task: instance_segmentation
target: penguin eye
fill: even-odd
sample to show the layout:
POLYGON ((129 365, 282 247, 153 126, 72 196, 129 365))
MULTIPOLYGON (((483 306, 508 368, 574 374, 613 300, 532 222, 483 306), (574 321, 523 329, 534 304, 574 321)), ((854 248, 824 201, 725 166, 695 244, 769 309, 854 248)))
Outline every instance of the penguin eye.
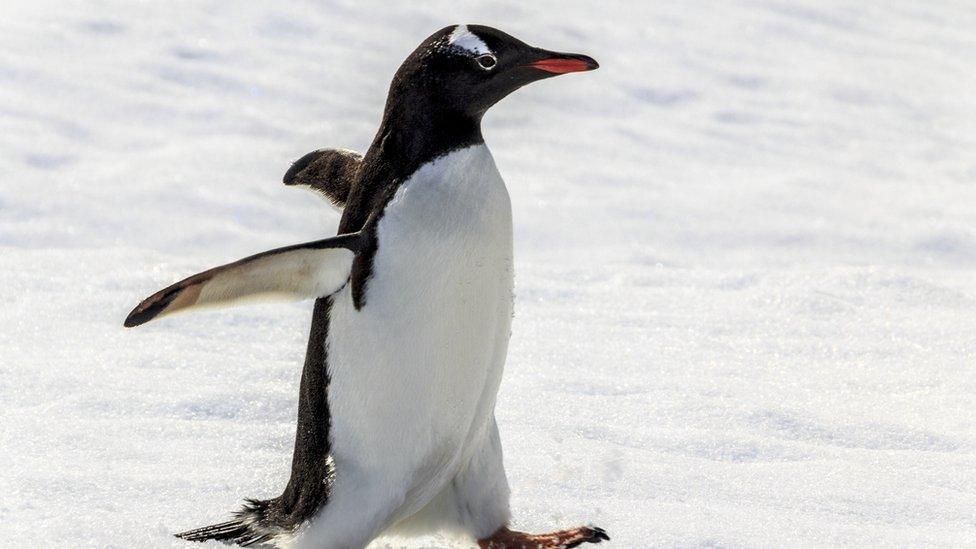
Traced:
POLYGON ((476 60, 480 67, 485 70, 490 70, 496 65, 497 61, 496 56, 489 54, 483 54, 476 58, 476 60))

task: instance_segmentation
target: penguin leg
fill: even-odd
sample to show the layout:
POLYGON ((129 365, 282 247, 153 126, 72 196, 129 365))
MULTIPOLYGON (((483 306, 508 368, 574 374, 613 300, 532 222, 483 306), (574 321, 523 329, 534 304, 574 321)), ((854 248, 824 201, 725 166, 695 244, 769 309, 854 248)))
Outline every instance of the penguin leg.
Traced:
POLYGON ((454 477, 447 481, 437 494, 423 508, 395 524, 386 534, 406 537, 419 536, 441 531, 475 540, 489 535, 508 523, 510 517, 509 500, 510 492, 503 466, 500 440, 493 416, 480 442, 476 444, 470 458, 454 477))
POLYGON ((403 501, 403 492, 381 479, 382 475, 361 469, 353 463, 346 463, 336 458, 336 478, 331 488, 328 501, 306 527, 300 529, 286 546, 296 549, 320 549, 324 548, 345 549, 362 548, 369 544, 389 522, 390 518, 403 501))
POLYGON ((478 540, 479 549, 567 549, 587 543, 599 543, 610 538, 602 528, 591 527, 581 527, 544 534, 530 534, 511 530, 506 527, 502 527, 489 537, 478 540))
POLYGON ((456 515, 464 531, 478 540, 478 546, 482 549, 566 549, 586 543, 597 543, 610 539, 604 530, 594 527, 583 527, 536 535, 515 531, 508 528, 510 518, 509 501, 510 492, 504 472, 501 446, 496 423, 493 416, 485 439, 480 449, 473 457, 468 467, 459 474, 450 485, 456 515))

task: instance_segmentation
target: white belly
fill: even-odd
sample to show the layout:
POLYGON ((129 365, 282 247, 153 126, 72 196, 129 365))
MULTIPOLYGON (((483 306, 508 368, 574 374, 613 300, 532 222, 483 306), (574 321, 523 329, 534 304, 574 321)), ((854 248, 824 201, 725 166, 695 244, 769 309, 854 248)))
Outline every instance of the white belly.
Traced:
POLYGON ((511 208, 508 193, 486 146, 478 145, 448 154, 419 170, 400 187, 378 224, 378 247, 362 310, 354 309, 349 286, 334 297, 328 337, 332 450, 338 482, 346 474, 383 482, 395 498, 402 489, 402 499, 389 521, 411 514, 429 500, 469 460, 472 447, 486 435, 506 355, 512 315, 513 285, 511 208))

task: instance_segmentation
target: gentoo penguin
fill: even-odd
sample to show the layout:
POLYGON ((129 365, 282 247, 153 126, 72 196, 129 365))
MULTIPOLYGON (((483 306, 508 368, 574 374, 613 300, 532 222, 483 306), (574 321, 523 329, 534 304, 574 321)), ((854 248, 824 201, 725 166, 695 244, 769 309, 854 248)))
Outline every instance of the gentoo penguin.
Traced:
POLYGON ((481 133, 481 117, 495 103, 523 85, 559 74, 597 69, 598 65, 590 56, 542 51, 490 26, 462 25, 443 28, 426 39, 406 60, 393 78, 379 131, 365 155, 338 149, 318 150, 299 159, 284 175, 285 184, 313 188, 342 212, 338 236, 268 251, 191 276, 145 299, 124 321, 129 328, 178 311, 228 304, 253 297, 316 299, 298 401, 298 422, 290 479, 280 497, 250 501, 228 521, 178 534, 184 540, 324 548, 362 547, 383 534, 411 535, 447 531, 468 537, 482 548, 562 548, 609 539, 601 528, 583 527, 536 535, 510 530, 509 494, 494 409, 507 351, 513 307, 513 239, 510 198, 481 133))

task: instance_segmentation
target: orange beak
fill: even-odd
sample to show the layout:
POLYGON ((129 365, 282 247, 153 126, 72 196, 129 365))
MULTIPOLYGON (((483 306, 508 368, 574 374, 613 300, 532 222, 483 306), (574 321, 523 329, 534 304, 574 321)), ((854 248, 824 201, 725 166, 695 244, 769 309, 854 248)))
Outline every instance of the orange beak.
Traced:
POLYGON ((593 70, 599 67, 599 64, 593 59, 587 56, 575 54, 556 54, 556 55, 530 63, 525 66, 551 73, 560 74, 593 70))

